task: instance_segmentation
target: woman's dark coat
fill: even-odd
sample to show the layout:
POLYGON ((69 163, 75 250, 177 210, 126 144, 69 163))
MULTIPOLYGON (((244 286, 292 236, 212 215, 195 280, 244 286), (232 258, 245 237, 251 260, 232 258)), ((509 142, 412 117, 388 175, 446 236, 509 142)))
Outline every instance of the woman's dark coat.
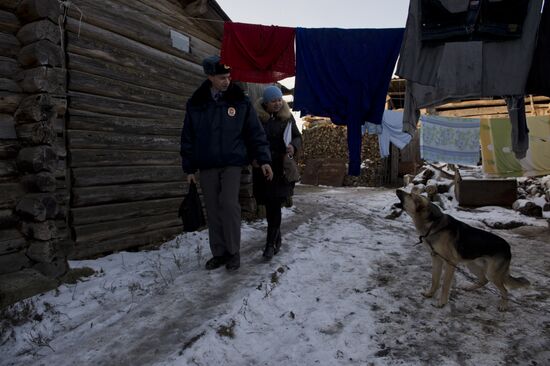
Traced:
POLYGON ((255 103, 257 113, 267 137, 269 143, 272 160, 272 168, 274 176, 272 181, 267 181, 259 168, 253 170, 254 195, 258 204, 264 204, 266 200, 275 198, 284 199, 292 195, 294 186, 294 183, 289 183, 284 176, 283 169, 283 159, 286 152, 286 146, 283 139, 285 129, 289 121, 292 125, 292 136, 291 143, 294 147, 295 151, 295 155, 301 150, 302 144, 302 138, 293 116, 287 103, 283 100, 283 107, 277 114, 271 115, 265 110, 262 97, 255 103))

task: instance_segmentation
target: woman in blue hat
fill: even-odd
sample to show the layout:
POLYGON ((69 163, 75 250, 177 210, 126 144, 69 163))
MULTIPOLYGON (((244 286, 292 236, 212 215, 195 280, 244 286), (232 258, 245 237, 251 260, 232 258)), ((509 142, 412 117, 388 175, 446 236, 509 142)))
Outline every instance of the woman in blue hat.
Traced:
POLYGON ((276 86, 267 86, 263 93, 263 97, 256 102, 255 107, 269 142, 272 160, 273 179, 268 182, 260 169, 255 168, 253 172, 253 179, 254 195, 258 204, 263 204, 266 208, 266 216, 268 225, 266 243, 263 255, 264 259, 268 261, 279 252, 281 245, 281 234, 280 230, 281 220, 281 207, 283 202, 292 195, 295 182, 288 180, 284 173, 283 164, 286 155, 292 159, 302 145, 302 138, 288 104, 282 98, 282 91, 276 86), (285 141, 285 130, 287 134, 285 141))

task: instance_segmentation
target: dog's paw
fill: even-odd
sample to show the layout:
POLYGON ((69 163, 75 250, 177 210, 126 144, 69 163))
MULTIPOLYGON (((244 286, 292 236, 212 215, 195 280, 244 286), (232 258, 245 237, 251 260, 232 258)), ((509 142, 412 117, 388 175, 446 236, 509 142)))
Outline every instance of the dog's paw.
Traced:
POLYGON ((508 309, 508 303, 505 301, 501 301, 498 306, 498 310, 501 312, 506 312, 508 309))
POLYGON ((427 298, 432 298, 434 294, 434 292, 432 291, 423 291, 425 292, 421 292, 422 296, 426 297, 427 298))
POLYGON ((448 303, 440 301, 439 301, 435 306, 438 308, 442 308, 448 303))

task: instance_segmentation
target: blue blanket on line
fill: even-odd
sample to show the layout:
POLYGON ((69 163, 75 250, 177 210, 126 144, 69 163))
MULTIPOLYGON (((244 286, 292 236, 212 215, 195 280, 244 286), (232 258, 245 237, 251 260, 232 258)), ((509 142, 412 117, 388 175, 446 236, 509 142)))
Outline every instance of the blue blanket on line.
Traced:
POLYGON ((333 122, 340 125, 347 125, 348 131, 349 175, 359 175, 361 162, 361 126, 366 120, 380 125, 385 105, 387 91, 401 45, 404 29, 352 29, 322 28, 316 29, 296 28, 296 77, 293 109, 300 110, 302 115, 312 115, 330 117, 333 122))

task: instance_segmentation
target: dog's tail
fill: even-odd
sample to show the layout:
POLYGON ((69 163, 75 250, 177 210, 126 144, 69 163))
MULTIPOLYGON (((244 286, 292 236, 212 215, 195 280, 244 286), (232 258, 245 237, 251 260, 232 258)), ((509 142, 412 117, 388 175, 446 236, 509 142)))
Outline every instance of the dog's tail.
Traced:
POLYGON ((505 285, 508 289, 512 289, 517 288, 526 287, 530 286, 530 283, 526 278, 522 277, 514 277, 510 275, 509 274, 505 281, 505 285))

